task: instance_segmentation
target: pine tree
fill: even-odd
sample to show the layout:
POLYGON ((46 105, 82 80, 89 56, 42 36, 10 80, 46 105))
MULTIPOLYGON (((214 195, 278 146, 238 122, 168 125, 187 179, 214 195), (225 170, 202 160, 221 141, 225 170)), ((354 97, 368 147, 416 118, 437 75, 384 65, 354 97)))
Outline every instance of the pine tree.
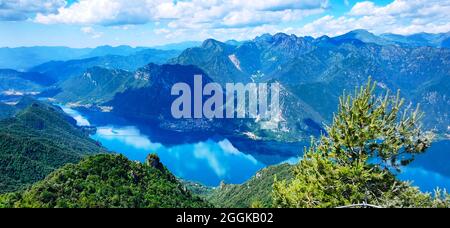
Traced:
POLYGON ((415 155, 423 153, 431 146, 433 135, 422 130, 420 121, 423 116, 418 107, 413 111, 408 107, 404 108, 404 100, 400 98, 400 90, 394 98, 388 92, 383 96, 376 96, 374 93, 377 82, 372 83, 370 78, 368 84, 355 92, 353 99, 351 95, 343 95, 340 99, 338 113, 334 115, 333 124, 326 128, 328 135, 322 138, 317 149, 320 151, 328 154, 341 164, 352 164, 356 162, 366 163, 367 159, 372 158, 376 158, 376 162, 381 166, 398 169, 411 163, 414 159, 415 155))
POLYGON ((425 132, 421 129, 420 120, 423 115, 418 108, 412 111, 408 108, 403 108, 404 100, 400 98, 399 92, 393 99, 388 93, 384 96, 375 96, 376 84, 369 79, 367 85, 357 89, 353 97, 345 94, 340 98, 339 109, 333 120, 333 124, 327 128, 328 135, 322 136, 318 142, 312 142, 311 148, 306 151, 304 157, 296 166, 294 170, 294 178, 291 182, 281 181, 275 181, 273 195, 274 207, 337 207, 349 205, 376 205, 388 207, 428 207, 445 206, 448 198, 444 193, 439 196, 441 200, 435 200, 428 194, 423 194, 417 189, 397 180, 394 174, 414 160, 415 155, 423 153, 430 147, 433 137, 431 133, 425 132))

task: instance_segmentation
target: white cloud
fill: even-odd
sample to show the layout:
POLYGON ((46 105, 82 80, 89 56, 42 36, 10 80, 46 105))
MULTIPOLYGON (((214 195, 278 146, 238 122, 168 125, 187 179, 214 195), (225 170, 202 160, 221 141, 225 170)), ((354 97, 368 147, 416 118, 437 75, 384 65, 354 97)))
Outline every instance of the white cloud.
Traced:
POLYGON ((199 143, 195 145, 194 153, 194 157, 197 159, 202 160, 206 160, 208 164, 210 167, 218 177, 223 178, 228 171, 229 167, 225 167, 220 161, 219 154, 211 150, 206 143, 199 143))
POLYGON ((88 34, 93 32, 95 30, 91 27, 85 27, 81 28, 81 31, 84 33, 88 34))
POLYGON ((82 26, 81 31, 84 33, 91 36, 91 37, 95 39, 100 38, 103 34, 101 32, 97 32, 93 27, 83 27, 82 26))
POLYGON ((328 15, 293 31, 301 35, 312 35, 314 36, 327 35, 333 36, 342 34, 355 29, 366 29, 376 33, 385 33, 410 34, 422 32, 439 33, 450 31, 450 0, 396 0, 385 6, 377 6, 374 2, 367 1, 356 3, 349 13, 340 17, 336 17, 328 15))
POLYGON ((328 7, 328 0, 249 0, 245 1, 237 0, 198 0, 184 1, 162 0, 79 0, 79 2, 73 4, 69 7, 62 7, 55 13, 48 14, 42 13, 38 14, 35 20, 37 22, 47 24, 53 23, 86 24, 116 25, 131 24, 141 24, 153 22, 167 21, 172 28, 206 28, 229 27, 249 27, 262 24, 278 23, 291 20, 297 20, 314 13, 323 12, 324 9, 328 7))
POLYGON ((81 0, 68 7, 59 8, 57 12, 52 14, 38 14, 35 20, 37 22, 47 24, 57 23, 76 24, 93 24, 112 25, 135 24, 139 24, 146 23, 153 13, 155 5, 151 3, 155 1, 138 0, 134 1, 118 0, 81 0))
MULTIPOLYGON (((85 27, 82 31, 97 39, 103 35, 94 29, 108 30, 99 26, 109 26, 109 28, 125 30, 131 28, 135 25, 152 23, 155 28, 147 34, 152 34, 166 42, 179 42, 187 40, 202 40, 208 38, 213 38, 221 40, 234 39, 240 40, 249 39, 264 33, 274 33, 281 32, 315 36, 328 35, 333 36, 342 34, 355 29, 366 29, 375 33, 389 33, 410 34, 420 32, 427 32, 434 33, 450 31, 450 0, 393 0, 390 4, 383 6, 378 5, 372 1, 361 1, 355 4, 347 13, 340 16, 333 15, 328 9, 333 9, 328 0, 175 0, 80 0, 68 6, 64 0, 46 0, 28 1, 22 0, 10 1, 0 0, 0 12, 4 13, 6 9, 27 9, 26 15, 31 11, 38 16, 34 17, 36 23, 51 24, 77 24, 85 27), (301 20, 312 15, 322 15, 319 19, 304 25, 301 20), (11 7, 12 3, 23 6, 28 3, 28 7, 11 7), (47 6, 37 4, 36 2, 45 2, 47 6)), ((352 4, 348 0, 344 0, 341 4, 352 4)))
POLYGON ((66 5, 66 0, 0 0, 0 20, 7 21, 17 21, 29 19, 30 17, 34 17, 35 13, 41 13, 45 14, 54 13, 60 8, 66 5))
POLYGON ((369 15, 374 14, 376 10, 376 6, 375 3, 369 1, 365 1, 363 2, 359 2, 355 4, 350 13, 350 15, 358 16, 369 15))
POLYGON ((133 127, 114 128, 112 127, 99 127, 97 130, 96 136, 104 139, 110 141, 119 141, 129 146, 131 146, 137 149, 146 149, 155 151, 165 148, 160 143, 154 143, 149 140, 147 136, 143 135, 137 128, 133 127))
POLYGON ((218 40, 224 41, 232 39, 239 40, 245 40, 252 39, 265 33, 270 33, 274 34, 280 32, 290 32, 287 30, 282 30, 276 25, 260 25, 262 26, 250 27, 221 28, 207 29, 198 29, 196 30, 184 28, 176 29, 165 29, 163 28, 154 30, 155 35, 162 35, 165 40, 169 40, 172 42, 180 42, 188 40, 204 40, 208 38, 212 38, 218 40))
POLYGON ((223 152, 230 154, 239 155, 241 154, 241 152, 233 146, 231 142, 228 140, 225 140, 218 142, 219 147, 223 150, 223 152))
POLYGON ((269 11, 253 11, 249 10, 235 11, 228 14, 223 20, 221 25, 228 27, 241 27, 258 26, 268 24, 276 24, 280 22, 287 22, 301 19, 307 16, 314 14, 318 14, 323 12, 323 9, 319 8, 318 9, 298 10, 269 11))
POLYGON ((78 126, 90 126, 90 124, 89 120, 82 116, 80 113, 73 109, 65 107, 66 106, 61 106, 61 107, 65 113, 66 113, 74 119, 75 119, 78 126))

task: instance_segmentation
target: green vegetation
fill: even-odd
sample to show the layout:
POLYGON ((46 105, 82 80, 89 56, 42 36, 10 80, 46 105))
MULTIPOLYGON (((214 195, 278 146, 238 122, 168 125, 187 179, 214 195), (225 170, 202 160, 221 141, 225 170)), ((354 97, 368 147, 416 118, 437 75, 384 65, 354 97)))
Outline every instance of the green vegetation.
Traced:
POLYGON ((450 207, 450 196, 446 191, 436 190, 435 194, 423 193, 409 184, 398 180, 395 174, 413 161, 416 155, 425 153, 432 143, 433 134, 422 131, 420 123, 423 114, 418 109, 412 110, 403 107, 403 100, 389 95, 379 97, 375 95, 376 83, 370 82, 352 95, 340 97, 338 113, 334 115, 333 124, 326 129, 328 134, 313 142, 301 161, 295 166, 286 164, 265 168, 243 185, 222 185, 215 190, 192 182, 179 180, 164 167, 156 155, 149 155, 145 164, 130 161, 121 155, 95 154, 106 152, 102 147, 88 137, 83 130, 75 126, 74 120, 68 117, 58 108, 26 98, 14 107, 15 116, 0 121, 0 193, 7 193, 0 196, 0 208, 196 208, 209 207, 230 208, 265 207, 298 208, 363 207, 369 205, 379 207, 419 207, 442 208, 450 207))
POLYGON ((75 126, 74 120, 67 116, 58 108, 39 102, 25 99, 15 106, 22 110, 14 117, 6 119, 0 121, 0 193, 17 191, 45 178, 48 174, 68 163, 75 163, 80 161, 84 156, 99 153, 106 153, 106 151, 94 141, 89 138, 82 130, 75 126))
POLYGON ((183 187, 177 180, 159 161, 158 157, 151 155, 145 164, 130 161, 121 155, 97 155, 86 158, 76 165, 72 164, 67 165, 51 174, 44 180, 36 184, 23 193, 17 193, 0 196, 0 207, 35 208, 187 208, 210 207, 210 205, 199 198, 194 196, 183 187))
POLYGON ((210 201, 214 206, 222 208, 238 208, 259 207, 257 208, 266 207, 272 207, 272 188, 275 178, 287 180, 292 179, 292 166, 287 164, 282 164, 284 165, 272 166, 264 169, 259 172, 251 179, 247 182, 241 185, 231 185, 223 184, 206 196, 206 199, 210 201))
POLYGON ((214 188, 207 186, 204 185, 200 183, 187 180, 179 179, 180 183, 185 187, 185 189, 191 192, 195 195, 202 197, 204 197, 210 194, 214 189, 214 188))
POLYGON ((13 92, 36 92, 41 91, 44 87, 49 85, 53 83, 53 81, 44 75, 38 73, 26 72, 19 72, 14 70, 4 69, 0 69, 0 92, 8 91, 13 92))
POLYGON ((123 70, 109 69, 97 67, 87 69, 83 74, 72 77, 63 82, 59 86, 62 92, 55 96, 55 99, 65 102, 76 102, 81 101, 85 104, 101 104, 112 99, 117 93, 122 92, 128 88, 131 88, 145 82, 140 82, 134 78, 132 73, 123 70))
POLYGON ((417 189, 397 180, 394 174, 401 166, 407 165, 414 160, 414 155, 424 153, 430 145, 432 136, 421 131, 420 122, 421 115, 418 110, 410 112, 407 110, 401 113, 403 102, 398 96, 394 99, 387 95, 383 97, 377 97, 373 95, 375 84, 369 81, 368 85, 356 92, 354 97, 345 96, 340 99, 339 112, 335 115, 333 125, 327 128, 328 135, 323 137, 306 152, 303 159, 294 169, 294 178, 289 183, 285 180, 276 182, 274 186, 273 200, 274 206, 279 207, 309 208, 314 207, 339 207, 364 203, 384 207, 449 207, 450 196, 445 193, 439 192, 433 197, 429 194, 423 194, 417 189))
POLYGON ((407 109, 401 113, 402 107, 404 102, 398 93, 395 99, 390 98, 389 93, 384 97, 377 97, 373 96, 376 86, 369 81, 366 87, 361 87, 360 91, 355 94, 355 100, 350 95, 341 97, 338 114, 334 116, 333 126, 327 128, 328 136, 322 138, 318 150, 331 155, 340 164, 351 165, 357 163, 367 163, 368 159, 375 157, 379 160, 379 166, 397 168, 408 165, 414 160, 414 156, 425 152, 431 145, 433 137, 430 133, 425 133, 421 130, 420 121, 423 115, 418 108, 411 112, 407 109))

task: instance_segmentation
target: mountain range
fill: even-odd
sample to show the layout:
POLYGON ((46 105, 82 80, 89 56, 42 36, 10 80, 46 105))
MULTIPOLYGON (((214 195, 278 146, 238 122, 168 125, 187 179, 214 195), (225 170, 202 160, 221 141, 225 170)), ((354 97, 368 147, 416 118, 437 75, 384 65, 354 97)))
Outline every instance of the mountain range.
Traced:
POLYGON ((63 61, 95 57, 109 55, 129 55, 147 49, 139 47, 135 48, 128 46, 120 46, 116 47, 106 46, 102 46, 95 48, 80 48, 58 47, 35 46, 37 47, 34 47, 0 48, 0 68, 14 69, 16 70, 25 71, 34 66, 51 61, 63 61))
MULTIPOLYGON (((330 123, 340 95, 345 91, 354 91, 355 87, 365 83, 370 76, 377 81, 377 93, 401 90, 401 95, 406 98, 407 106, 420 104, 426 115, 423 121, 426 129, 433 130, 442 136, 450 135, 450 61, 449 34, 420 34, 404 36, 390 34, 376 35, 363 30, 358 30, 336 37, 301 37, 281 33, 273 35, 266 34, 247 41, 220 41, 209 39, 200 44, 196 43, 177 44, 164 50, 124 46, 116 47, 105 46, 93 49, 73 49, 61 47, 9 48, 0 49, 0 67, 11 68, 0 70, 0 192, 0 207, 211 207, 208 201, 217 207, 271 206, 271 191, 275 176, 287 180, 291 178, 292 166, 285 164, 264 169, 243 185, 222 185, 215 189, 179 180, 166 169, 157 156, 150 155, 145 163, 134 162, 108 151, 88 136, 96 127, 81 127, 58 107, 35 98, 47 98, 52 102, 82 107, 94 112, 108 112, 134 122, 161 128, 170 132, 173 138, 181 134, 213 138, 219 135, 230 139, 240 152, 239 139, 244 138, 253 142, 247 151, 260 161, 265 152, 261 147, 266 143, 278 148, 278 142, 309 142, 310 137, 325 134, 324 125, 330 123), (193 76, 203 74, 203 83, 216 82, 221 84, 241 82, 268 83, 278 82, 281 86, 280 100, 282 113, 275 130, 267 130, 262 127, 264 123, 254 119, 232 120, 187 119, 177 120, 172 117, 170 108, 175 97, 169 95, 173 84, 183 82, 193 88, 193 76), (190 192, 201 194, 204 201, 190 192)), ((438 158, 420 165, 433 168, 445 154, 440 154, 438 158)), ((443 164, 436 171, 448 172, 443 164)))
POLYGON ((414 47, 380 42, 385 39, 365 31, 359 30, 335 38, 325 37, 315 38, 281 34, 260 36, 253 40, 245 42, 238 46, 234 46, 213 40, 206 40, 201 47, 187 49, 177 58, 172 60, 171 63, 197 66, 206 72, 213 80, 221 83, 232 82, 267 82, 276 81, 281 83, 296 99, 296 103, 304 103, 307 109, 297 109, 293 115, 287 114, 288 110, 284 109, 284 116, 288 123, 297 117, 299 113, 311 113, 310 108, 320 114, 315 119, 324 119, 327 123, 331 120, 338 98, 344 90, 351 91, 358 85, 364 84, 370 75, 378 84, 379 90, 389 90, 395 93, 398 89, 402 90, 402 95, 415 104, 422 103, 427 107, 428 114, 425 120, 425 124, 428 129, 437 129, 442 132, 447 131, 447 126, 450 121, 448 117, 449 91, 447 87, 450 74, 450 49, 424 46, 414 47))
MULTIPOLYGON (((450 71, 450 49, 446 48, 448 34, 420 34, 409 36, 386 34, 377 36, 364 30, 357 30, 337 37, 301 37, 281 33, 273 35, 265 34, 248 41, 229 41, 225 43, 211 39, 204 41, 201 46, 189 48, 183 51, 165 51, 150 49, 131 51, 125 48, 124 52, 130 56, 111 55, 63 62, 50 62, 34 67, 30 71, 56 82, 44 92, 64 103, 76 103, 91 107, 100 106, 126 117, 146 121, 156 121, 158 125, 171 130, 214 129, 218 128, 223 129, 224 124, 245 133, 251 132, 252 138, 282 141, 295 141, 308 139, 310 135, 319 135, 323 133, 323 125, 330 122, 340 95, 345 91, 352 91, 357 86, 365 83, 370 76, 377 81, 379 92, 390 91, 394 93, 400 89, 407 102, 415 105, 421 103, 427 112, 424 122, 427 129, 433 129, 442 134, 448 133, 450 95, 448 91, 450 71), (186 82, 191 85, 192 73, 202 73, 208 81, 217 82, 222 84, 240 82, 279 82, 282 88, 280 100, 282 111, 281 121, 277 122, 279 128, 274 131, 263 130, 260 122, 249 120, 238 121, 234 120, 228 122, 201 120, 174 124, 169 115, 171 101, 170 88, 175 82, 186 82), (158 105, 154 106, 154 101, 158 101, 158 105)), ((103 51, 99 53, 110 53, 107 48, 103 51)))
POLYGON ((0 69, 0 92, 4 95, 23 95, 29 93, 35 93, 39 92, 45 88, 57 82, 51 78, 39 73, 33 72, 20 72, 15 70, 7 69, 0 69))
POLYGON ((33 67, 28 71, 33 72, 37 72, 45 75, 58 81, 62 81, 81 74, 91 67, 101 67, 109 69, 118 69, 130 71, 134 71, 143 66, 151 62, 159 64, 162 64, 175 57, 180 53, 180 51, 147 49, 127 55, 106 55, 74 60, 64 61, 55 61, 47 62, 33 67))

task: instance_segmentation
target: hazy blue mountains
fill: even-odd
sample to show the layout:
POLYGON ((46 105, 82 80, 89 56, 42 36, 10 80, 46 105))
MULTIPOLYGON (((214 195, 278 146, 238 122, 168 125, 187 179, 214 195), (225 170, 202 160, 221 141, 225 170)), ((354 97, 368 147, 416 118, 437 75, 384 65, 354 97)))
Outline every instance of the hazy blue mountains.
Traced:
POLYGON ((52 78, 42 74, 33 72, 21 72, 13 70, 7 69, 0 69, 0 96, 20 96, 29 94, 30 95, 41 91, 45 88, 55 83, 56 82, 52 78))
MULTIPOLYGON (((100 67, 110 69, 119 69, 123 70, 134 71, 143 66, 149 63, 153 63, 162 64, 175 57, 179 54, 179 51, 173 51, 169 50, 167 51, 152 49, 145 49, 128 55, 106 55, 82 59, 63 61, 53 61, 41 64, 30 69, 29 71, 44 74, 58 81, 63 81, 73 76, 82 74, 83 72, 92 67, 100 67)), ((101 54, 104 52, 96 51, 95 54, 101 54)), ((112 53, 121 53, 116 51, 112 53)), ((94 50, 101 49, 102 48, 98 48, 94 50)), ((123 53, 129 53, 128 51, 123 53)))
POLYGON ((34 46, 34 47, 1 48, 0 49, 0 68, 4 68, 20 70, 27 70, 31 67, 51 61, 65 61, 75 59, 79 59, 110 55, 118 55, 127 56, 149 48, 138 47, 134 48, 129 46, 120 46, 116 47, 106 46, 102 46, 95 48, 79 48, 34 46))
POLYGON ((394 42, 398 44, 403 45, 414 47, 425 46, 441 48, 450 48, 450 33, 433 34, 425 33, 418 33, 420 34, 415 34, 407 36, 398 35, 394 34, 382 34, 381 37, 389 41, 394 42))
POLYGON ((52 88, 57 90, 55 98, 61 101, 86 105, 100 106, 128 118, 155 122, 164 128, 175 130, 183 130, 196 128, 213 130, 224 125, 219 121, 200 121, 194 124, 187 121, 176 123, 170 120, 169 110, 174 97, 170 97, 170 88, 174 83, 185 82, 192 86, 192 78, 194 74, 203 74, 206 80, 223 84, 230 82, 278 82, 282 85, 281 98, 282 118, 277 131, 265 131, 257 121, 231 121, 230 128, 235 128, 241 133, 251 132, 258 138, 294 141, 322 133, 322 124, 330 122, 340 95, 345 91, 353 91, 355 87, 365 83, 369 76, 378 81, 378 91, 390 90, 394 92, 400 89, 403 97, 413 104, 421 103, 427 112, 425 126, 429 129, 436 129, 440 133, 448 133, 449 113, 449 105, 450 49, 444 48, 446 34, 418 34, 402 41, 390 38, 386 35, 375 35, 364 30, 358 30, 336 37, 301 37, 280 33, 274 35, 266 34, 249 41, 237 42, 221 42, 211 39, 204 41, 201 46, 189 48, 178 55, 179 51, 164 51, 151 49, 141 50, 129 56, 116 56, 112 55, 62 62, 50 62, 31 69, 58 81, 52 88), (421 37, 428 41, 415 44, 406 44, 421 37))

